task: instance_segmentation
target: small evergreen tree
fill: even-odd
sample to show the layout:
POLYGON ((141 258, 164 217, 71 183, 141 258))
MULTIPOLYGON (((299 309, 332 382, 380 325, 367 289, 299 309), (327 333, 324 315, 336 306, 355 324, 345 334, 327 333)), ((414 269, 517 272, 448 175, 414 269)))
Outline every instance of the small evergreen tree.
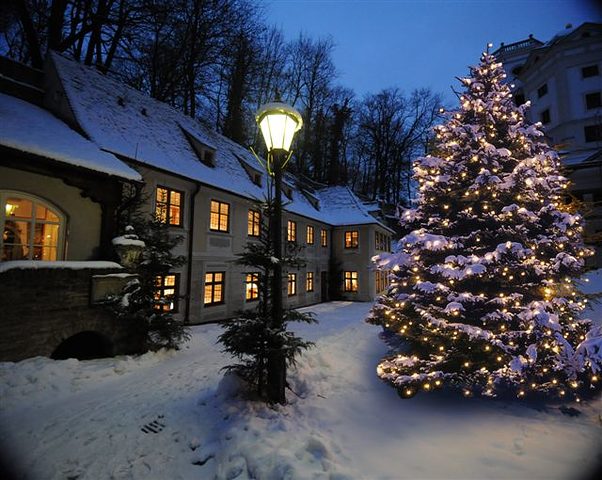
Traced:
POLYGON ((450 113, 447 123, 436 128, 435 153, 416 160, 414 178, 420 188, 416 208, 403 210, 399 222, 408 233, 400 240, 396 252, 379 260, 380 268, 391 270, 391 286, 374 307, 368 320, 403 338, 405 351, 385 358, 378 367, 378 375, 406 397, 447 384, 462 388, 466 395, 477 393, 490 396, 511 391, 521 398, 537 392, 572 399, 596 387, 602 364, 602 330, 581 316, 588 299, 577 287, 588 251, 582 243, 583 217, 566 211, 562 201, 569 183, 560 173, 560 158, 542 139, 541 124, 530 125, 525 118, 526 105, 515 107, 501 64, 486 51, 470 77, 460 79, 464 87, 459 111, 450 113))
MULTIPOLYGON (((264 398, 266 393, 267 379, 267 361, 272 349, 282 349, 288 366, 294 366, 298 355, 313 345, 313 343, 302 339, 288 330, 288 323, 295 322, 316 323, 313 315, 290 309, 284 309, 282 327, 277 330, 270 328, 272 314, 271 289, 270 289, 275 259, 268 225, 265 219, 271 218, 272 201, 268 199, 265 203, 257 205, 262 219, 259 239, 247 243, 243 252, 235 263, 247 268, 249 272, 258 273, 257 277, 247 288, 256 289, 258 295, 257 304, 254 309, 240 311, 236 318, 222 324, 224 331, 217 340, 224 345, 224 350, 239 361, 223 368, 227 371, 235 373, 246 381, 259 397, 264 398)), ((288 242, 286 249, 285 256, 282 260, 284 266, 292 269, 301 267, 305 264, 297 257, 300 249, 296 244, 288 242)))
POLYGON ((171 236, 167 225, 153 218, 142 219, 138 217, 135 222, 136 227, 127 226, 125 238, 131 241, 141 240, 144 244, 143 252, 132 269, 132 273, 136 274, 136 278, 128 282, 120 294, 109 298, 108 302, 111 309, 119 318, 136 325, 144 343, 143 350, 164 348, 178 349, 179 345, 190 338, 189 332, 182 322, 175 319, 169 307, 178 298, 160 296, 157 286, 158 277, 166 275, 184 263, 184 257, 174 255, 173 250, 182 240, 182 236, 171 236))

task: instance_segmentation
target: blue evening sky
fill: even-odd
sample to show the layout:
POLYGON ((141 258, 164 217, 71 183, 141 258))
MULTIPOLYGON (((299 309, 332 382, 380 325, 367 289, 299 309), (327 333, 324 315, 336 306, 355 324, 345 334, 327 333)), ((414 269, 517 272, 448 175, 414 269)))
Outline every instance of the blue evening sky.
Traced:
POLYGON ((301 31, 314 38, 331 36, 335 43, 334 61, 339 72, 338 83, 351 88, 360 96, 391 86, 397 86, 406 91, 425 86, 442 93, 449 103, 454 99, 450 86, 459 87, 455 77, 467 74, 467 66, 476 64, 488 41, 494 44, 494 50, 503 42, 507 44, 527 38, 531 33, 539 40, 546 41, 565 28, 567 22, 577 26, 586 21, 602 22, 600 2, 595 0, 269 0, 263 0, 267 21, 283 29, 287 39, 296 38, 301 31))

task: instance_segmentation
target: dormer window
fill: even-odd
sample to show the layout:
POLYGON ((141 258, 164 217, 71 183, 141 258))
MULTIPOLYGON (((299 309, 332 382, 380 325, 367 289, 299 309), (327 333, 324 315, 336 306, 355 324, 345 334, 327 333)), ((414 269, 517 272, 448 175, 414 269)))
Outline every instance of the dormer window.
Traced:
POLYGON ((207 165, 210 166, 214 166, 214 152, 210 150, 207 149, 203 151, 203 158, 202 162, 207 165))
POLYGON ((184 134, 195 153, 200 161, 205 165, 212 168, 215 167, 215 157, 216 149, 207 144, 203 142, 194 135, 184 128, 180 126, 184 134))
POLYGON ((241 165, 247 174, 250 180, 256 185, 260 187, 262 186, 262 173, 257 169, 253 167, 242 158, 236 152, 232 152, 238 160, 241 165))

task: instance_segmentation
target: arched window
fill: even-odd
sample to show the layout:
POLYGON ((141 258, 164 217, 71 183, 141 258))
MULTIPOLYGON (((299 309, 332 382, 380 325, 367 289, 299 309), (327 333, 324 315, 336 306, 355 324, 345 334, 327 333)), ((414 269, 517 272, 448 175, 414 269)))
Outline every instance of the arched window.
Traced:
POLYGON ((43 260, 54 261, 63 259, 65 223, 65 215, 54 206, 39 198, 21 192, 7 191, 0 191, 0 223, 3 233, 0 239, 0 261, 21 260, 43 260))

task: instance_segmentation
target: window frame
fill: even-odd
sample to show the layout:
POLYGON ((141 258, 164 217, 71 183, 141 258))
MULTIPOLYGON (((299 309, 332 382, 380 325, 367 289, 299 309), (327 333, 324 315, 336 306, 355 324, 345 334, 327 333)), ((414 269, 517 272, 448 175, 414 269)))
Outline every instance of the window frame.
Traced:
POLYGON ((184 191, 158 184, 155 187, 155 216, 159 221, 159 222, 167 225, 173 227, 183 228, 184 205, 185 193, 184 191), (178 193, 180 196, 180 204, 175 206, 179 207, 179 223, 171 223, 171 214, 170 207, 172 206, 171 199, 171 193, 178 193), (159 203, 166 205, 166 221, 162 221, 158 215, 157 210, 159 203), (163 189, 167 191, 167 203, 163 202, 159 202, 158 197, 158 189, 163 189))
POLYGON ((359 247, 359 230, 348 230, 344 232, 344 248, 347 249, 358 249, 359 247), (348 233, 349 235, 349 243, 348 240, 348 233))
POLYGON ((295 273, 289 272, 287 275, 287 293, 289 297, 298 295, 297 294, 297 274, 295 273))
MULTIPOLYGON (((180 273, 176 272, 170 272, 163 275, 155 275, 155 293, 164 291, 167 289, 173 289, 174 293, 172 297, 173 308, 167 308, 169 309, 160 308, 167 306, 156 303, 154 305, 155 310, 163 312, 178 313, 179 309, 179 297, 180 277, 180 273), (174 277, 174 282, 173 286, 165 284, 166 278, 172 276, 174 277), (156 284, 158 278, 162 279, 161 280, 161 285, 156 284)), ((167 296, 163 295, 164 298, 168 298, 167 296)))
POLYGON ((320 241, 321 247, 328 247, 328 233, 327 229, 321 228, 320 231, 320 241))
POLYGON ((314 292, 315 285, 315 281, 314 272, 312 271, 307 271, 306 274, 306 292, 314 292))
POLYGON ((307 225, 306 228, 306 243, 309 245, 314 245, 315 241, 315 229, 313 225, 307 225))
POLYGON ((288 220, 287 223, 287 241, 290 242, 296 242, 297 234, 297 222, 293 220, 288 220))
MULTIPOLYGON (((27 237, 27 244, 15 243, 9 243, 14 246, 22 245, 28 248, 27 257, 19 260, 26 260, 39 261, 44 259, 33 259, 36 246, 40 247, 35 242, 35 225, 58 225, 56 247, 40 245, 43 248, 56 248, 56 256, 55 260, 45 260, 48 261, 60 261, 64 259, 68 228, 68 217, 62 209, 52 202, 44 198, 25 192, 16 190, 0 189, 0 224, 4 233, 6 226, 7 218, 11 218, 7 215, 6 205, 9 198, 22 199, 31 202, 32 206, 31 216, 27 217, 17 217, 12 221, 27 223, 30 225, 27 237), (59 219, 55 221, 38 219, 36 213, 36 206, 39 205, 51 211, 59 219)), ((0 260, 4 251, 5 242, 4 235, 0 239, 0 260)))
POLYGON ((205 272, 203 278, 203 306, 206 307, 216 306, 225 304, 225 283, 226 271, 211 271, 209 272, 205 272), (221 285, 221 296, 220 300, 216 301, 215 300, 216 285, 221 285), (211 302, 206 302, 207 286, 211 286, 211 302), (222 276, 220 281, 216 281, 215 278, 216 274, 221 274, 222 276), (207 275, 212 275, 212 279, 209 283, 207 280, 207 275))
POLYGON ((261 236, 261 213, 259 210, 249 209, 247 217, 247 236, 257 238, 261 236), (257 231, 257 233, 254 232, 257 231))
POLYGON ((221 201, 216 199, 210 199, 210 206, 209 211, 210 215, 209 220, 209 229, 211 232, 224 233, 230 233, 230 221, 231 207, 230 203, 221 201), (212 219, 214 213, 218 215, 217 220, 217 228, 212 228, 212 219), (226 229, 221 229, 221 220, 222 216, 226 216, 226 229), (218 211, 213 213, 213 207, 214 202, 218 204, 218 211), (222 208, 223 204, 227 206, 227 213, 222 213, 222 208))
POLYGON ((254 302, 259 300, 259 280, 260 272, 246 272, 245 275, 245 302, 254 302), (251 288, 255 284, 255 289, 251 288))
POLYGON ((344 282, 343 288, 345 293, 357 293, 359 290, 359 275, 358 271, 343 271, 343 284, 344 282))

